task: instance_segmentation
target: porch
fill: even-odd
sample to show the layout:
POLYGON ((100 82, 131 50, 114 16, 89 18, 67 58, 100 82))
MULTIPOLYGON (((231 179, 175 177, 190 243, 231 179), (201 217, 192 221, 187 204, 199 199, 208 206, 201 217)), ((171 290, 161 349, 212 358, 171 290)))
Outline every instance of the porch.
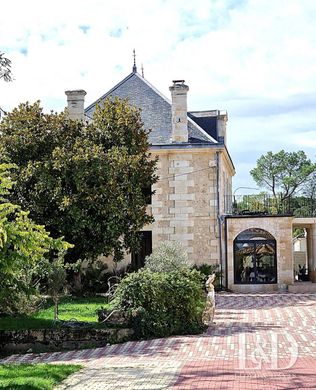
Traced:
POLYGON ((259 195, 249 195, 231 196, 225 198, 226 242, 226 273, 225 277, 228 288, 234 291, 246 292, 261 291, 274 291, 288 287, 288 292, 305 293, 316 292, 316 201, 300 197, 285 201, 265 194, 259 195), (305 254, 299 259, 294 255, 292 233, 295 228, 303 229, 306 242, 305 254), (255 234, 252 243, 249 239, 241 241, 239 236, 262 230, 260 234, 255 234), (263 238, 270 241, 263 242, 263 238), (276 240, 274 245, 271 239, 276 240))

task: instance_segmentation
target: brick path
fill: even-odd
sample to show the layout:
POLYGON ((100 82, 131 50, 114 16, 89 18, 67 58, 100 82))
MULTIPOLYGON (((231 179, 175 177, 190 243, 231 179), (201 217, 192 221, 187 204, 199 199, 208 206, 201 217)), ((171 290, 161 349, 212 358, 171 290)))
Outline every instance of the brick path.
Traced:
POLYGON ((230 294, 225 293, 217 295, 216 325, 208 330, 206 334, 197 336, 185 336, 137 342, 129 342, 97 349, 59 353, 16 355, 3 359, 0 363, 13 362, 52 362, 79 363, 85 366, 83 370, 69 377, 58 389, 90 390, 94 389, 157 390, 163 389, 176 390, 195 389, 244 389, 316 389, 316 294, 230 294))

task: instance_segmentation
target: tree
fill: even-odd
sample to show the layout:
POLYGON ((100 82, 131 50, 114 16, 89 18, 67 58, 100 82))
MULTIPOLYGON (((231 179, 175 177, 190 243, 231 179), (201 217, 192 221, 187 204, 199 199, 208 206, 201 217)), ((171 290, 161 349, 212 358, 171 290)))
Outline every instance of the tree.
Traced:
POLYGON ((156 180, 155 171, 156 159, 152 159, 149 153, 148 132, 143 127, 139 110, 128 105, 126 101, 117 99, 106 101, 103 107, 98 107, 90 124, 70 120, 65 113, 56 113, 44 114, 38 102, 34 104, 22 104, 6 116, 0 125, 0 155, 19 166, 12 199, 29 211, 31 216, 37 223, 44 223, 54 238, 63 235, 66 240, 74 244, 74 248, 67 252, 66 259, 70 262, 86 259, 95 258, 101 254, 113 255, 115 260, 121 260, 124 252, 138 247, 138 233, 145 224, 151 223, 153 218, 146 214, 146 201, 143 189, 153 184, 156 180))
POLYGON ((176 271, 184 269, 189 269, 193 265, 189 262, 187 253, 179 241, 162 241, 154 250, 152 254, 146 257, 145 262, 145 268, 153 272, 167 272, 176 271))
POLYGON ((302 190, 303 195, 307 197, 309 199, 316 201, 316 169, 309 177, 307 181, 305 183, 302 190))
POLYGON ((281 201, 291 198, 295 192, 301 188, 303 184, 307 182, 311 174, 316 171, 316 164, 311 162, 303 151, 293 152, 286 152, 283 150, 275 154, 270 151, 266 154, 261 156, 257 161, 257 166, 249 172, 257 184, 257 185, 266 188, 272 192, 275 199, 279 190, 281 193, 281 201))
POLYGON ((7 82, 12 81, 11 65, 11 61, 7 58, 5 57, 4 53, 0 52, 0 79, 2 79, 7 82))
POLYGON ((22 313, 28 309, 27 301, 30 295, 37 293, 36 284, 33 279, 43 272, 43 264, 47 264, 48 256, 54 254, 58 256, 70 246, 60 238, 54 240, 45 229, 44 226, 37 225, 28 217, 28 213, 21 210, 20 207, 9 202, 5 198, 12 187, 12 182, 10 176, 11 165, 0 164, 0 313, 8 313, 17 312, 22 313))

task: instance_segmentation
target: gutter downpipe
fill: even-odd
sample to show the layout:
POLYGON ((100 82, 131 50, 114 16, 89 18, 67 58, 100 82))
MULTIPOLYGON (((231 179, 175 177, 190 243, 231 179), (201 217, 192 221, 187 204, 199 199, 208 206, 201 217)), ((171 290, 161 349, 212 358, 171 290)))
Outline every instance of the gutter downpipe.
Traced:
POLYGON ((224 289, 223 288, 223 278, 222 274, 223 268, 223 263, 222 242, 222 235, 221 226, 220 205, 220 191, 219 187, 220 177, 219 173, 220 163, 220 153, 218 150, 216 153, 216 183, 217 203, 217 218, 219 233, 219 246, 220 266, 220 272, 221 270, 220 279, 220 290, 224 289))
POLYGON ((225 286, 227 290, 228 288, 228 270, 227 265, 228 261, 227 250, 227 241, 228 231, 227 220, 227 216, 225 216, 225 286))

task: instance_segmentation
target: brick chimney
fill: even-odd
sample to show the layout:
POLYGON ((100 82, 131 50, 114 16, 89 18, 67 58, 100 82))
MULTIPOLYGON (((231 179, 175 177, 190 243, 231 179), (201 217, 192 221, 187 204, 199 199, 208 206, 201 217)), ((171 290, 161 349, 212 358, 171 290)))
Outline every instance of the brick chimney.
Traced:
POLYGON ((87 91, 81 90, 69 90, 64 93, 67 95, 68 111, 69 118, 75 120, 84 120, 84 103, 86 92, 87 91))
POLYGON ((168 89, 171 91, 172 103, 172 142, 188 142, 188 131, 187 108, 187 94, 189 87, 184 84, 184 80, 173 80, 173 85, 168 89))

